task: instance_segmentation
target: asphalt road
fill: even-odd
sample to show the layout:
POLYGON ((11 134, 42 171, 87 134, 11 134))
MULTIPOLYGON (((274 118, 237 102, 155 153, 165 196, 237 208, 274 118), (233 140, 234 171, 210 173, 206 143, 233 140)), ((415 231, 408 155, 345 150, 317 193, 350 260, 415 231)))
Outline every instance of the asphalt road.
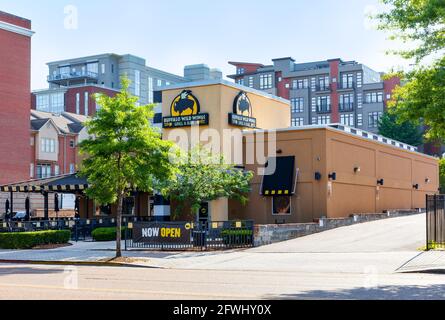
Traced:
POLYGON ((247 250, 221 253, 186 254, 170 255, 162 259, 151 259, 151 264, 163 266, 163 269, 124 267, 72 267, 0 264, 0 299, 218 299, 404 299, 445 299, 445 276, 441 274, 412 274, 395 273, 396 269, 420 253, 416 249, 423 245, 424 215, 399 218, 346 227, 307 237, 269 246, 247 250))

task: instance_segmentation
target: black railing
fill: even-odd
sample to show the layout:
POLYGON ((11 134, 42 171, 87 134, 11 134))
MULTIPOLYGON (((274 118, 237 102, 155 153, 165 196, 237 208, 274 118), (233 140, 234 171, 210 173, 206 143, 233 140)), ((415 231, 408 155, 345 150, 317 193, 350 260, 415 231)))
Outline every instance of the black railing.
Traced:
POLYGON ((437 249, 441 249, 445 248, 445 195, 426 195, 426 208, 427 206, 426 215, 426 246, 427 250, 437 249))
POLYGON ((354 89, 355 87, 355 82, 342 82, 338 83, 338 84, 337 88, 341 90, 344 89, 354 89))
POLYGON ((317 105, 317 113, 330 113, 331 111, 331 105, 329 104, 323 104, 321 105, 317 105))
POLYGON ((180 250, 199 249, 197 250, 244 248, 253 247, 254 243, 254 225, 253 221, 226 221, 222 222, 202 222, 198 223, 194 222, 187 223, 185 222, 181 224, 190 226, 190 235, 185 238, 179 238, 175 241, 164 241, 160 240, 145 242, 135 238, 135 234, 134 227, 149 229, 156 228, 168 227, 170 223, 159 223, 145 222, 136 224, 126 229, 125 244, 125 249, 143 249, 166 250, 180 250))
POLYGON ((89 71, 77 71, 75 72, 63 73, 51 75, 48 76, 48 81, 52 81, 65 80, 81 78, 88 78, 97 79, 98 77, 98 73, 93 72, 89 71))
POLYGON ((339 106, 339 111, 342 112, 347 112, 354 111, 354 103, 340 103, 339 106))

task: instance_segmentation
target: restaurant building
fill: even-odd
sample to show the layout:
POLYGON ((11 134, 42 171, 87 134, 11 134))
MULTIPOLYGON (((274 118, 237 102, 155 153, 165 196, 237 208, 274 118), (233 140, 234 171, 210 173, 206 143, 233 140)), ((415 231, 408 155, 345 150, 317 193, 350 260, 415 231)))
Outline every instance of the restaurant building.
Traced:
MULTIPOLYGON (((338 218, 363 213, 380 213, 386 210, 425 208, 425 195, 437 193, 439 185, 438 159, 418 152, 417 148, 362 130, 338 124, 307 126, 291 129, 289 101, 260 91, 222 80, 201 80, 162 88, 162 94, 156 95, 162 111, 161 122, 163 129, 163 138, 173 141, 183 148, 189 149, 196 144, 201 144, 222 155, 229 162, 254 173, 248 203, 244 206, 233 200, 221 199, 202 205, 206 209, 200 218, 204 220, 219 221, 238 219, 250 219, 259 224, 311 222, 321 218, 338 218)), ((47 192, 74 192, 79 198, 80 217, 85 218, 115 217, 116 206, 100 206, 84 197, 83 192, 88 186, 87 182, 74 176, 59 177, 41 186, 35 182, 1 187, 3 191, 40 190, 47 192)), ((174 204, 160 196, 133 192, 124 200, 124 217, 137 217, 165 221, 171 220, 174 204)), ((186 221, 192 219, 186 211, 175 220, 186 221)))

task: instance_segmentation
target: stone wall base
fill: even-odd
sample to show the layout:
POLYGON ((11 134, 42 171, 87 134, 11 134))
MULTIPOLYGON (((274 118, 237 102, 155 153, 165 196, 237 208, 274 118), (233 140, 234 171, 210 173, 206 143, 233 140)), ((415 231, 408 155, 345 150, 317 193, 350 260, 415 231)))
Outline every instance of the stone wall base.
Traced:
POLYGON ((414 215, 422 212, 415 210, 393 210, 385 213, 371 214, 355 214, 348 218, 326 219, 321 219, 315 223, 295 224, 256 225, 254 233, 254 242, 255 246, 261 246, 289 240, 329 230, 341 227, 367 222, 384 219, 398 217, 414 215))

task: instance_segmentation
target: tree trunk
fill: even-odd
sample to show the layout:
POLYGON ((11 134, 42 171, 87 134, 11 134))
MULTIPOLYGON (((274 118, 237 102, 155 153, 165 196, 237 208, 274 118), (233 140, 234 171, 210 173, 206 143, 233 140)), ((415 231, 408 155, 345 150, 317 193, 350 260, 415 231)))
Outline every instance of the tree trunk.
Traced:
POLYGON ((123 198, 123 192, 119 192, 118 199, 118 203, 116 219, 116 258, 120 258, 122 255, 121 248, 122 222, 122 218, 123 198))

